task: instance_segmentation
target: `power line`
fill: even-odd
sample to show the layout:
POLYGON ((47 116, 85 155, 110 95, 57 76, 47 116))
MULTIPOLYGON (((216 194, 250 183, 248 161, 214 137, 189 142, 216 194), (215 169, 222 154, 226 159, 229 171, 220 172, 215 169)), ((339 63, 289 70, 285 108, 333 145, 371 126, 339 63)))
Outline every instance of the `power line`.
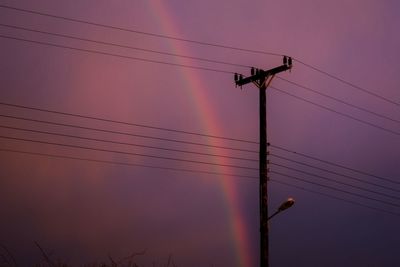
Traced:
POLYGON ((400 214, 399 213, 395 213, 390 211, 374 207, 367 205, 354 201, 342 198, 332 195, 317 191, 312 190, 304 187, 291 184, 284 182, 280 180, 270 179, 272 182, 284 185, 302 190, 308 192, 324 196, 334 199, 346 202, 352 204, 364 207, 365 208, 366 208, 386 213, 397 216, 400 216, 400 214))
MULTIPOLYGON (((249 140, 218 136, 208 134, 184 131, 168 128, 164 128, 121 121, 79 114, 70 113, 53 110, 21 105, 2 102, 0 102, 0 105, 26 109, 45 112, 56 114, 65 115, 101 121, 148 128, 195 135, 236 141, 254 144, 258 144, 258 142, 249 140)), ((127 135, 146 138, 150 138, 167 141, 184 143, 203 146, 248 152, 254 153, 258 153, 258 151, 227 147, 217 146, 199 143, 182 141, 172 139, 160 138, 156 138, 147 136, 128 133, 94 128, 61 123, 52 122, 25 118, 14 116, 9 116, 0 114, 0 116, 16 119, 25 120, 56 125, 63 126, 72 127, 90 130, 127 135)), ((328 161, 299 152, 294 151, 281 146, 271 145, 270 146, 284 151, 303 156, 308 158, 356 172, 365 175, 389 182, 396 184, 400 184, 399 182, 392 179, 376 175, 342 165, 329 161, 328 161)))
MULTIPOLYGON (((2 102, 0 102, 0 105, 15 107, 20 108, 51 113, 55 114, 66 115, 83 118, 128 125, 136 126, 175 132, 217 138, 255 144, 259 143, 255 141, 218 136, 200 133, 184 131, 168 128, 164 128, 147 125, 138 124, 114 120, 91 116, 70 113, 47 109, 21 105, 2 102)), ((396 184, 400 184, 399 182, 392 179, 376 175, 342 165, 329 161, 328 161, 299 152, 294 151, 281 146, 271 145, 270 146, 284 151, 303 156, 308 158, 356 172, 365 175, 396 184)), ((25 118, 14 116, 9 116, 0 114, 0 116, 16 119, 25 120, 56 125, 79 128, 84 129, 126 135, 147 138, 153 138, 148 136, 131 134, 131 133, 113 131, 107 130, 68 124, 45 121, 25 118)), ((229 147, 214 146, 206 144, 181 141, 172 139, 160 138, 154 138, 155 139, 174 142, 180 142, 189 144, 235 150, 246 152, 258 153, 258 151, 241 149, 229 147)))
MULTIPOLYGON (((26 39, 8 36, 0 35, 1 38, 11 39, 14 40, 28 42, 42 45, 53 46, 58 48, 62 48, 80 51, 85 52, 98 54, 116 57, 147 62, 168 65, 180 67, 210 71, 228 74, 235 74, 232 72, 228 71, 209 68, 201 67, 169 62, 153 60, 141 58, 122 55, 105 52, 94 50, 84 49, 62 45, 59 45, 45 42, 26 39)), ((347 114, 343 113, 322 105, 313 102, 289 93, 279 89, 275 87, 270 86, 270 88, 293 97, 314 105, 337 114, 351 119, 378 129, 400 136, 400 133, 386 128, 363 120, 357 118, 347 114)))
POLYGON ((231 147, 214 145, 207 144, 195 142, 179 140, 175 139, 167 138, 157 137, 146 135, 137 134, 128 132, 124 132, 97 128, 83 126, 64 123, 53 122, 49 121, 35 119, 23 117, 15 116, 0 114, 0 117, 2 117, 21 120, 42 123, 52 125, 68 127, 79 129, 90 130, 100 132, 116 134, 128 136, 137 137, 155 140, 165 141, 177 143, 183 143, 185 144, 201 146, 214 148, 230 150, 245 152, 254 153, 258 153, 258 151, 231 147))
POLYGON ((256 162, 259 160, 240 157, 236 157, 223 155, 219 155, 210 153, 206 153, 193 151, 177 149, 168 148, 132 143, 124 142, 95 138, 79 136, 75 135, 65 134, 53 132, 37 130, 17 127, 8 126, 0 124, 0 128, 3 128, 15 130, 36 133, 45 134, 49 135, 67 137, 85 140, 95 141, 99 142, 116 144, 121 145, 125 145, 137 147, 148 148, 167 151, 177 152, 191 154, 209 156, 220 158, 225 158, 252 162, 256 162))
POLYGON ((50 32, 46 31, 33 29, 24 27, 6 24, 0 23, 0 26, 16 29, 28 31, 38 33, 54 36, 66 38, 83 41, 99 44, 134 50, 146 52, 158 54, 183 58, 201 61, 226 65, 247 68, 251 68, 251 66, 240 64, 222 61, 211 59, 191 56, 178 54, 175 53, 165 52, 149 49, 144 48, 118 44, 116 43, 100 41, 86 38, 78 37, 70 35, 63 34, 50 32))
POLYGON ((10 6, 6 5, 0 5, 0 9, 1 8, 9 9, 22 12, 44 16, 63 20, 73 22, 81 23, 94 26, 127 32, 155 37, 167 39, 195 44, 220 48, 239 51, 253 53, 268 55, 275 56, 284 56, 283 54, 273 53, 264 51, 260 51, 249 49, 231 46, 223 44, 218 44, 209 42, 193 40, 166 35, 136 30, 120 27, 103 24, 89 21, 61 16, 42 12, 25 9, 10 6))
POLYGON ((306 183, 315 185, 329 189, 339 192, 344 193, 362 198, 378 202, 388 205, 396 207, 400 207, 400 205, 391 202, 385 201, 371 197, 363 195, 349 191, 341 189, 335 187, 322 184, 314 182, 304 179, 294 176, 274 171, 270 171, 270 173, 272 173, 296 180, 301 181, 306 183))
POLYGON ((50 43, 46 42, 27 39, 16 37, 9 36, 5 35, 0 35, 1 38, 9 39, 13 40, 26 42, 43 45, 72 50, 89 53, 115 57, 120 58, 145 62, 173 66, 207 71, 221 73, 230 74, 234 74, 234 72, 223 70, 204 67, 195 66, 177 63, 173 63, 169 62, 142 58, 123 55, 95 50, 79 48, 63 45, 50 43))
MULTIPOLYGON (((153 60, 141 58, 122 55, 105 52, 103 52, 96 50, 83 49, 79 48, 61 45, 54 44, 45 42, 26 39, 1 35, 0 36, 1 38, 12 39, 12 40, 23 41, 42 45, 53 46, 58 48, 62 48, 80 51, 85 52, 98 54, 116 57, 147 62, 174 66, 201 70, 210 71, 228 74, 235 74, 232 72, 228 71, 209 68, 195 66, 169 62, 153 60)), ((369 126, 400 136, 400 132, 397 132, 392 130, 357 118, 352 116, 345 113, 340 112, 325 106, 308 100, 289 93, 272 86, 270 88, 306 102, 337 114, 351 119, 369 126)))
MULTIPOLYGON (((166 35, 147 32, 120 27, 103 24, 79 19, 56 15, 38 11, 30 10, 6 5, 2 4, 0 8, 8 9, 53 18, 59 19, 67 21, 81 23, 94 26, 138 34, 167 39, 201 45, 214 47, 238 51, 259 54, 274 56, 286 56, 283 54, 274 53, 258 50, 250 49, 231 46, 223 44, 219 44, 182 38, 166 35)), ((394 101, 368 90, 337 76, 331 74, 301 60, 297 58, 292 58, 297 62, 311 69, 329 77, 349 86, 370 95, 378 98, 387 102, 395 105, 400 106, 399 102, 394 101)))
MULTIPOLYGON (((52 154, 27 151, 16 150, 12 149, 0 148, 0 151, 7 152, 38 156, 53 158, 66 159, 106 164, 118 165, 149 168, 150 169, 155 169, 168 170, 182 172, 197 173, 213 175, 222 176, 227 176, 234 177, 243 178, 255 180, 259 177, 234 174, 204 171, 200 170, 195 170, 179 168, 175 168, 159 166, 130 163, 123 162, 102 160, 87 158, 69 156, 52 154)), ((270 181, 303 190, 309 192, 329 197, 334 199, 343 201, 360 206, 382 212, 388 213, 393 215, 400 216, 400 214, 385 210, 374 207, 350 200, 348 200, 324 193, 317 191, 312 190, 299 186, 287 183, 280 180, 270 179, 270 181)))
POLYGON ((308 167, 318 170, 322 171, 339 176, 353 180, 367 184, 382 188, 388 190, 400 193, 400 190, 398 190, 394 188, 385 186, 375 183, 371 182, 361 179, 351 176, 340 173, 326 169, 322 168, 309 164, 299 161, 280 156, 273 153, 270 153, 271 156, 281 159, 287 160, 287 161, 302 165, 308 167))
POLYGON ((333 109, 317 103, 311 101, 306 99, 287 92, 272 86, 268 87, 274 90, 287 95, 318 107, 329 111, 341 116, 348 118, 361 123, 375 128, 395 135, 400 136, 400 132, 397 132, 387 128, 374 124, 352 116, 345 113, 340 112, 333 109))
POLYGON ((302 88, 306 90, 333 100, 346 105, 357 109, 368 113, 397 123, 400 124, 400 120, 394 119, 385 115, 381 114, 378 113, 365 108, 361 107, 345 101, 331 96, 320 92, 316 90, 306 86, 300 84, 281 77, 276 77, 279 79, 296 86, 302 88))
POLYGON ((236 138, 220 136, 210 134, 194 132, 174 129, 170 128, 160 127, 142 124, 110 119, 106 118, 102 118, 94 116, 85 115, 76 113, 72 113, 42 108, 23 105, 3 102, 0 102, 0 105, 18 108, 44 112, 56 114, 69 116, 81 118, 113 123, 125 125, 145 128, 165 131, 192 135, 206 137, 226 140, 230 141, 234 141, 252 144, 259 144, 255 141, 236 138))
POLYGON ((322 70, 296 58, 294 60, 303 65, 311 69, 327 76, 342 83, 351 87, 358 90, 375 97, 387 102, 393 104, 400 107, 400 103, 392 100, 388 98, 382 96, 355 84, 345 80, 345 79, 339 77, 322 70))
POLYGON ((91 162, 100 163, 120 165, 139 167, 143 167, 153 169, 157 169, 177 171, 184 172, 197 173, 215 175, 224 176, 228 176, 242 178, 254 179, 258 179, 258 177, 235 174, 224 173, 208 171, 196 170, 177 168, 159 166, 139 164, 133 163, 129 163, 114 161, 102 160, 87 158, 69 156, 52 154, 35 152, 25 151, 10 149, 0 148, 0 151, 16 153, 31 155, 49 157, 53 158, 70 159, 74 160, 91 162))
MULTIPOLYGON (((358 186, 343 182, 333 179, 329 178, 319 175, 304 171, 294 168, 279 164, 271 162, 270 164, 276 166, 289 170, 301 173, 310 176, 314 177, 331 182, 350 187, 363 191, 376 194, 379 195, 390 198, 400 200, 400 197, 391 195, 377 191, 358 186)), ((388 202, 386 203, 390 203, 392 202, 388 202)))
POLYGON ((143 154, 139 153, 127 152, 122 151, 105 149, 89 147, 85 146, 77 145, 73 145, 53 142, 43 141, 30 139, 13 137, 0 135, 0 139, 1 138, 18 141, 23 141, 27 142, 44 144, 51 145, 67 147, 74 148, 89 150, 96 151, 114 153, 134 156, 138 156, 152 158, 169 160, 192 163, 209 165, 216 166, 228 167, 242 169, 253 170, 257 172, 258 168, 255 168, 243 166, 239 166, 227 164, 222 164, 210 162, 200 161, 195 160, 183 159, 168 157, 159 156, 143 154))
POLYGON ((324 163, 334 166, 338 167, 358 173, 364 175, 378 179, 395 184, 400 184, 400 182, 390 178, 380 176, 373 174, 357 169, 349 167, 330 161, 329 161, 313 156, 303 153, 294 151, 284 147, 271 144, 269 145, 272 147, 287 152, 297 155, 303 156, 303 157, 318 161, 324 163))

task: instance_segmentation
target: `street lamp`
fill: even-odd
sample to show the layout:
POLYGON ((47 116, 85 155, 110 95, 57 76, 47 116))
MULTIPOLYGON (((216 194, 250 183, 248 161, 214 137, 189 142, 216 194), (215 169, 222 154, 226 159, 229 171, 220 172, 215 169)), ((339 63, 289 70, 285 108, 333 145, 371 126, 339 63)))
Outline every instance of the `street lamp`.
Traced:
POLYGON ((272 214, 272 215, 267 218, 267 222, 269 220, 276 215, 281 212, 291 207, 295 202, 293 198, 288 198, 285 202, 281 204, 277 211, 272 214))

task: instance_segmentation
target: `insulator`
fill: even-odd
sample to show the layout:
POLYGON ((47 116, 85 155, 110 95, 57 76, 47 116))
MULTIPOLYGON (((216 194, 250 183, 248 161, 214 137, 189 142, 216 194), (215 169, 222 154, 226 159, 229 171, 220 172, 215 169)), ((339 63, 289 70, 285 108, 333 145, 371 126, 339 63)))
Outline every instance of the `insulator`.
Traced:
POLYGON ((243 75, 241 73, 239 76, 239 80, 242 80, 243 79, 243 75))
POLYGON ((256 75, 259 75, 259 69, 256 69, 256 75))
POLYGON ((286 56, 284 56, 283 59, 283 64, 286 65, 288 64, 288 60, 286 56))
POLYGON ((290 56, 288 60, 288 65, 291 66, 292 66, 292 59, 290 56))
POLYGON ((255 70, 253 66, 251 69, 251 75, 254 75, 255 74, 255 70))
POLYGON ((234 75, 234 80, 237 81, 238 81, 238 74, 236 72, 234 75))

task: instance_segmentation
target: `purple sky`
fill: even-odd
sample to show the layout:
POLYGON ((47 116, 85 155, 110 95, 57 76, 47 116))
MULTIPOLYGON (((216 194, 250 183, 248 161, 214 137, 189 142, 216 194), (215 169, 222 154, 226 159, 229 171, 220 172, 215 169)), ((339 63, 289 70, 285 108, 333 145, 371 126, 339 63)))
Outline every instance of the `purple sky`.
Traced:
MULTIPOLYGON (((35 245, 36 241, 55 258, 74 265, 108 260, 108 255, 118 258, 146 249, 145 255, 136 257, 140 265, 165 264, 171 254, 177 266, 259 266, 259 233, 258 180, 52 158, 1 151, 0 156, 0 242, 14 254, 21 266, 30 266, 43 260, 35 245)), ((399 104, 400 36, 398 32, 400 4, 396 1, 310 1, 177 1, 85 0, 81 1, 15 0, 0 4, 140 31, 287 55, 337 76, 399 104)), ((254 85, 235 88, 233 75, 145 62, 83 52, 0 38, 0 102, 10 103, 173 129, 258 141, 258 92, 254 85)), ((391 131, 385 131, 342 116, 271 89, 267 91, 268 139, 271 144, 400 182, 400 106, 369 95, 313 70, 295 61, 293 70, 278 76, 393 119, 388 120, 339 103, 275 78, 271 86, 391 131)), ((276 183, 270 182, 270 212, 289 196, 295 198, 296 205, 270 222, 270 266, 399 266, 400 217, 276 183)), ((0 8, 0 23, 172 53, 176 53, 268 69, 282 64, 280 57, 241 52, 108 29, 0 8)), ((8 126, 176 149, 255 159, 257 154, 100 132, 12 119, 1 116, 0 135, 136 153, 257 168, 257 163, 136 147, 48 135, 3 128, 8 126)), ((353 185, 346 186, 272 165, 271 170, 380 200, 366 199, 273 174, 271 179, 395 213, 400 214, 400 185, 345 170, 270 147, 271 153, 351 176, 382 187, 377 187, 312 169, 271 156, 272 162, 353 185), (361 191, 353 186, 366 188, 369 192, 361 191)), ((257 171, 64 147, 0 138, 0 148, 166 167, 257 176, 257 171)), ((0 115, 16 116, 177 140, 257 150, 257 145, 162 131, 10 107, 0 105, 0 115)), ((129 56, 249 74, 249 69, 155 54, 18 30, 0 26, 0 35, 4 35, 129 56)))

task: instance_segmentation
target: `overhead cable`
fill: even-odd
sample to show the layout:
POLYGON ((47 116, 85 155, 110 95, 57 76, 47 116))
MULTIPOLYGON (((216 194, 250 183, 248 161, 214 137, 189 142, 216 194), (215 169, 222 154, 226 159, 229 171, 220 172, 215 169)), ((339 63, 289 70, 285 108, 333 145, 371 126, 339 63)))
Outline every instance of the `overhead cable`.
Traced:
POLYGON ((290 167, 272 162, 269 164, 275 166, 289 170, 301 173, 306 175, 314 177, 327 181, 353 188, 359 190, 363 191, 390 198, 400 200, 400 197, 388 194, 378 191, 362 187, 344 182, 340 181, 336 179, 329 178, 319 175, 305 171, 295 168, 290 167))
POLYGON ((305 182, 306 183, 315 185, 332 190, 350 195, 378 202, 384 204, 400 208, 400 205, 396 203, 390 202, 364 195, 341 189, 331 186, 311 181, 291 175, 271 170, 270 173, 271 173, 283 176, 292 179, 299 181, 305 182))
POLYGON ((342 83, 360 91, 377 98, 394 105, 399 106, 400 106, 400 102, 394 101, 388 98, 373 92, 355 84, 348 81, 344 79, 329 73, 311 65, 311 64, 306 63, 303 61, 296 58, 294 58, 295 61, 311 69, 327 76, 342 83))
MULTIPOLYGON (((184 42, 207 46, 220 48, 232 50, 265 55, 276 56, 285 56, 285 54, 274 53, 265 51, 244 48, 238 47, 222 44, 218 44, 209 42, 193 40, 169 35, 160 34, 137 30, 130 29, 122 27, 114 26, 73 18, 32 10, 28 9, 20 8, 8 5, 1 4, 0 7, 1 8, 38 15, 77 23, 81 23, 94 26, 138 34, 167 39, 184 42)), ((332 74, 322 70, 297 58, 292 57, 295 61, 311 69, 329 77, 342 83, 353 88, 375 97, 400 107, 400 103, 392 100, 386 97, 380 95, 332 74)))
POLYGON ((290 187, 300 189, 300 190, 320 195, 337 200, 343 201, 348 203, 366 208, 385 213, 397 216, 400 216, 400 213, 397 213, 383 209, 375 207, 351 200, 338 197, 334 195, 328 194, 322 192, 309 189, 302 186, 300 186, 285 182, 281 180, 271 178, 270 181, 274 183, 281 184, 290 187))
POLYGON ((213 175, 226 176, 251 179, 253 180, 259 177, 236 174, 233 174, 217 172, 198 170, 187 169, 181 168, 177 168, 161 166, 149 165, 132 163, 126 162, 114 161, 94 159, 90 158, 77 157, 55 154, 43 153, 27 151, 18 150, 5 148, 0 148, 0 151, 16 153, 23 154, 39 156, 54 158, 68 159, 82 161, 110 164, 130 166, 147 168, 154 169, 170 170, 175 171, 194 173, 208 174, 213 175))
POLYGON ((201 45, 210 46, 220 48, 233 50, 261 54, 275 56, 284 56, 283 54, 261 51, 237 47, 222 44, 210 43, 212 42, 199 41, 160 34, 136 30, 115 26, 108 25, 84 20, 51 14, 48 13, 31 10, 1 4, 0 7, 1 8, 9 9, 17 11, 39 15, 54 18, 72 22, 82 23, 85 24, 95 26, 132 33, 139 34, 161 38, 190 43, 201 45))
MULTIPOLYGON (((51 46, 84 52, 116 57, 147 62, 186 68, 193 69, 230 74, 234 74, 233 72, 229 71, 203 67, 182 64, 178 63, 174 63, 163 61, 153 60, 135 57, 128 56, 100 51, 96 50, 85 49, 56 44, 45 42, 15 37, 0 35, 0 38, 12 39, 13 40, 28 42, 42 45, 51 46)), ((400 132, 394 131, 390 129, 380 126, 352 116, 345 113, 340 112, 333 109, 298 96, 292 94, 272 86, 269 87, 274 90, 298 99, 321 108, 332 112, 342 116, 364 124, 384 131, 395 135, 400 136, 400 132)))
POLYGON ((168 151, 199 155, 215 157, 220 158, 224 158, 238 160, 253 162, 257 162, 259 160, 240 157, 238 157, 208 153, 186 150, 177 149, 146 145, 142 144, 134 143, 109 140, 97 138, 80 136, 76 135, 66 134, 54 132, 39 130, 25 128, 3 125, 0 124, 0 128, 8 129, 27 132, 44 134, 48 135, 66 137, 84 140, 95 141, 99 142, 115 144, 120 145, 126 145, 135 147, 148 148, 152 149, 168 151))
POLYGON ((234 72, 218 69, 182 64, 156 60, 142 58, 124 55, 113 53, 105 52, 97 50, 80 48, 64 45, 57 44, 29 39, 16 37, 5 35, 0 35, 0 38, 9 39, 19 41, 26 42, 43 45, 66 49, 95 54, 120 58, 139 61, 159 64, 173 66, 186 68, 191 69, 195 69, 213 72, 229 74, 234 74, 234 72))
POLYGON ((279 79, 296 86, 302 88, 306 90, 330 99, 351 107, 368 113, 387 120, 400 124, 400 120, 394 119, 385 115, 378 113, 362 107, 353 104, 335 97, 322 93, 316 90, 311 88, 289 80, 281 77, 276 77, 279 79))
POLYGON ((394 179, 381 176, 360 170, 359 169, 353 168, 340 164, 330 161, 322 159, 318 157, 303 153, 292 150, 282 146, 271 144, 269 145, 273 148, 274 148, 297 155, 317 161, 328 164, 333 166, 338 167, 358 173, 364 175, 371 177, 388 182, 395 184, 400 184, 400 181, 394 180, 394 179))
POLYGON ((49 145, 59 146, 73 148, 88 150, 113 153, 128 155, 144 157, 151 158, 169 160, 175 161, 192 163, 208 165, 227 167, 235 168, 240 169, 244 169, 257 171, 259 169, 257 168, 226 164, 222 164, 218 163, 201 161, 195 160, 183 159, 153 155, 144 154, 140 153, 128 152, 116 150, 98 148, 79 145, 75 145, 46 141, 22 138, 0 135, 0 138, 17 141, 21 141, 49 145))
MULTIPOLYGON (((125 162, 112 161, 78 157, 68 156, 56 154, 42 153, 4 148, 0 148, 0 151, 30 155, 37 156, 53 158, 66 159, 82 161, 98 163, 105 164, 118 165, 149 168, 154 169, 169 170, 174 171, 205 174, 221 176, 225 176, 243 178, 249 179, 255 181, 259 179, 259 177, 225 173, 197 170, 178 168, 165 167, 161 166, 148 165, 125 162)), ((271 182, 281 184, 309 192, 321 195, 342 201, 374 210, 387 213, 393 215, 400 216, 400 214, 367 205, 354 201, 341 198, 318 191, 308 189, 301 186, 296 185, 287 183, 281 180, 270 179, 271 182)))
POLYGON ((290 159, 286 157, 283 157, 274 153, 270 153, 271 156, 274 157, 281 159, 304 166, 318 170, 328 173, 332 174, 349 179, 360 182, 366 184, 378 187, 395 192, 400 193, 400 190, 397 189, 392 187, 386 186, 372 182, 371 182, 367 180, 344 174, 334 171, 319 167, 309 164, 296 160, 290 159))
POLYGON ((178 143, 182 143, 192 145, 208 147, 230 150, 245 152, 254 153, 258 153, 258 151, 245 149, 234 147, 222 146, 203 143, 188 141, 168 138, 152 136, 148 135, 132 133, 133 132, 126 132, 97 128, 78 125, 63 123, 49 121, 17 116, 10 115, 0 114, 0 117, 15 119, 20 120, 40 123, 52 125, 62 126, 74 128, 94 131, 107 133, 123 135, 127 136, 138 137, 148 139, 158 140, 171 142, 178 143))
POLYGON ((368 122, 364 120, 357 118, 346 113, 340 112, 336 110, 320 104, 311 101, 293 94, 289 93, 285 91, 272 86, 269 87, 269 88, 292 97, 313 105, 323 109, 327 110, 343 117, 345 117, 358 122, 386 132, 399 136, 400 136, 400 132, 395 131, 378 125, 373 123, 368 122))
POLYGON ((248 66, 246 65, 228 62, 205 58, 178 54, 174 53, 166 52, 150 49, 140 47, 136 47, 128 45, 123 45, 111 42, 107 42, 86 38, 80 37, 64 34, 45 31, 8 24, 0 23, 0 26, 21 30, 49 35, 54 36, 72 39, 82 41, 105 45, 134 50, 145 52, 158 54, 177 57, 195 60, 225 65, 232 66, 247 68, 251 68, 253 66, 248 66))

